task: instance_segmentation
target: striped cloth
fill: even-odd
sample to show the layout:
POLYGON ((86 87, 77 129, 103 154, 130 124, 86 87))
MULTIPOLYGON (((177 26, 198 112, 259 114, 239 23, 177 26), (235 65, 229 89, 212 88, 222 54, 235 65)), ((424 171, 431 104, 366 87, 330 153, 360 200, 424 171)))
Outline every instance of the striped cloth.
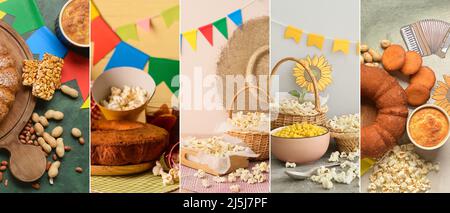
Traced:
MULTIPOLYGON (((197 179, 199 178, 193 177, 197 170, 181 165, 181 189, 193 192, 206 193, 231 193, 229 187, 236 184, 240 185, 240 193, 268 193, 270 189, 269 176, 268 172, 263 174, 266 176, 266 181, 262 183, 249 184, 242 181, 238 178, 236 182, 232 183, 224 182, 226 183, 216 183, 213 179, 214 175, 206 174, 206 178, 211 185, 208 189, 202 186, 202 179, 197 179)), ((248 169, 250 170, 255 164, 260 162, 251 162, 248 169)))
POLYGON ((179 188, 179 184, 177 183, 173 185, 165 186, 162 185, 162 180, 161 176, 155 176, 150 172, 146 172, 134 175, 116 176, 91 176, 91 192, 104 193, 161 193, 174 191, 179 188))

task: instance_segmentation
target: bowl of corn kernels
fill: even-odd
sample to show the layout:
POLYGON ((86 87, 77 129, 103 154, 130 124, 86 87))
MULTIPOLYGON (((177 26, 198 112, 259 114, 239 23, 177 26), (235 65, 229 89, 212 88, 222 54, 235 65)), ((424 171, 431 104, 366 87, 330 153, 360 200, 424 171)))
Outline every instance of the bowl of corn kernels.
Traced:
POLYGON ((294 162, 299 164, 311 162, 318 160, 325 154, 328 148, 330 139, 330 131, 325 127, 304 122, 302 123, 297 123, 287 126, 277 128, 271 131, 271 152, 278 160, 286 162, 294 162))

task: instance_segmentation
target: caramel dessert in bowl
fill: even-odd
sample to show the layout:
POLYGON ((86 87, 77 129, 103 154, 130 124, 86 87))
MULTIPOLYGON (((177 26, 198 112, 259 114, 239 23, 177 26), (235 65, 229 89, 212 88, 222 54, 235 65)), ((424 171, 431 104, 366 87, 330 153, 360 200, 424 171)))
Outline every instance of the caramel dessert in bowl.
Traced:
POLYGON ((448 139, 450 135, 449 126, 449 117, 445 110, 439 107, 434 105, 429 104, 419 107, 413 111, 410 116, 407 123, 407 132, 410 139, 416 146, 422 149, 427 150, 433 150, 443 146, 448 139))

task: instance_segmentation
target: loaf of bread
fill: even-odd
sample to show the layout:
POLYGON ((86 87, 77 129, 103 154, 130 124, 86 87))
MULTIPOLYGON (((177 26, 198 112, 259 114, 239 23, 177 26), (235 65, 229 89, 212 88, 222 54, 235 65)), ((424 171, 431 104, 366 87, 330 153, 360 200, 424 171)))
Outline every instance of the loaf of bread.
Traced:
POLYGON ((92 131, 91 136, 91 165, 102 165, 115 166, 131 164, 137 164, 157 160, 168 146, 169 138, 169 133, 165 130, 154 125, 128 121, 116 121, 94 120, 91 127, 92 131))
POLYGON ((0 44, 0 122, 5 118, 9 111, 12 105, 15 100, 15 95, 19 88, 20 84, 20 76, 16 67, 16 62, 11 56, 8 48, 2 44, 0 44))

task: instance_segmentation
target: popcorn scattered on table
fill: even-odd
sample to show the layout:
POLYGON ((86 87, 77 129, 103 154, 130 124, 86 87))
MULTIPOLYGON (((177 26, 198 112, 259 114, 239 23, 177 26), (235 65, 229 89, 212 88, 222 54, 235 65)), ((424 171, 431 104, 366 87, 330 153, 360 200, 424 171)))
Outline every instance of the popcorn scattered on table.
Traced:
POLYGON ((255 165, 252 169, 254 171, 258 170, 262 172, 266 172, 266 173, 270 172, 270 168, 269 164, 265 163, 267 162, 262 162, 260 163, 255 165))
POLYGON ((203 179, 204 178, 206 174, 202 169, 198 169, 197 172, 194 173, 194 177, 196 177, 200 179, 203 179))
POLYGON ((439 165, 436 163, 427 162, 421 158, 418 154, 414 152, 414 144, 405 144, 407 145, 396 146, 390 151, 388 152, 375 164, 373 172, 369 178, 370 182, 368 188, 368 192, 387 192, 391 193, 393 192, 399 193, 409 192, 407 193, 426 192, 431 189, 431 182, 426 176, 432 171, 439 172, 439 165))
POLYGON ((240 192, 240 185, 234 184, 236 185, 231 185, 229 188, 231 192, 236 193, 240 192))
POLYGON ((295 168, 296 167, 296 163, 286 162, 285 165, 286 168, 295 168))
POLYGON ((179 182, 179 176, 180 176, 179 172, 180 172, 178 168, 171 168, 168 173, 165 173, 161 168, 160 173, 160 174, 162 177, 162 182, 164 186, 171 185, 175 184, 175 183, 179 182))
POLYGON ((228 175, 228 179, 227 177, 228 182, 232 183, 237 181, 237 177, 235 173, 231 173, 229 174, 228 175))
POLYGON ((259 112, 247 112, 245 115, 241 110, 234 115, 232 119, 228 119, 234 129, 245 132, 267 132, 270 128, 270 120, 267 114, 259 112))
MULTIPOLYGON (((301 103, 295 98, 288 98, 290 99, 285 99, 280 102, 279 108, 279 113, 286 114, 296 115, 309 116, 314 116, 318 114, 319 112, 315 109, 315 105, 311 102, 307 102, 301 103)), ((322 111, 328 111, 327 106, 322 106, 322 111)), ((278 111, 278 110, 275 109, 275 111, 278 111)))
POLYGON ((224 141, 222 137, 214 136, 215 137, 201 139, 193 138, 186 140, 183 144, 185 147, 197 150, 203 153, 216 156, 224 156, 227 154, 232 154, 238 152, 242 152, 246 150, 247 148, 242 146, 230 143, 224 141))
POLYGON ((340 163, 339 171, 337 171, 337 168, 327 168, 323 166, 316 170, 316 174, 310 177, 311 181, 321 184, 324 189, 332 189, 334 186, 333 181, 337 183, 350 184, 352 183, 354 179, 359 178, 359 163, 353 162, 359 154, 357 152, 345 153, 346 152, 339 153, 339 151, 335 151, 330 155, 329 162, 338 162, 342 159, 348 159, 340 163))
POLYGON ((125 85, 122 89, 115 87, 111 87, 111 95, 105 100, 100 101, 103 106, 109 109, 116 110, 129 110, 134 109, 146 103, 148 99, 149 94, 146 90, 138 86, 132 87, 125 85))
POLYGON ((204 188, 209 188, 211 186, 207 179, 202 179, 201 183, 204 188))
POLYGON ((213 176, 213 181, 217 183, 223 183, 227 181, 228 180, 224 177, 219 176, 215 176, 214 178, 213 176))
POLYGON ((160 176, 161 174, 162 169, 161 165, 159 161, 156 161, 156 163, 154 167, 152 168, 152 172, 154 176, 160 176))
POLYGON ((347 115, 343 115, 338 117, 334 115, 333 119, 329 119, 327 123, 331 130, 335 132, 343 132, 348 133, 359 132, 360 128, 360 118, 359 114, 351 114, 347 115))

